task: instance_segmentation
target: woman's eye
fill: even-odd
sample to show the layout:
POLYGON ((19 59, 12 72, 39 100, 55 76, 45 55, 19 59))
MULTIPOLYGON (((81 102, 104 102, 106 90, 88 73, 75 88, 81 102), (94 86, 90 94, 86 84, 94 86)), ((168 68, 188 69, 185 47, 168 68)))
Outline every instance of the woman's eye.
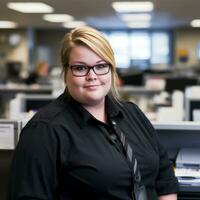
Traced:
POLYGON ((95 66, 97 70, 98 69, 102 69, 107 67, 106 64, 100 64, 95 66))
POLYGON ((88 68, 85 66, 76 66, 75 65, 74 70, 79 71, 84 71, 88 68))

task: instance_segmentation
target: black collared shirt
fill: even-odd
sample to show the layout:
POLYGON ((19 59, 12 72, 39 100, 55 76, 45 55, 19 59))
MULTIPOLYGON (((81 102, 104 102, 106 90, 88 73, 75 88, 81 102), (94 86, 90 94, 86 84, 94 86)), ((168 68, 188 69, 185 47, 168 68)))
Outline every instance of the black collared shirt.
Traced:
MULTIPOLYGON (((19 200, 24 199, 41 200, 78 200, 82 199, 93 200, 131 200, 132 183, 131 170, 120 141, 112 138, 113 131, 112 127, 97 120, 78 103, 64 93, 60 97, 41 110, 30 120, 21 133, 19 142, 17 146, 13 160, 9 190, 9 196, 8 200, 19 200)), ((142 179, 142 184, 146 185, 149 200, 157 200, 158 196, 177 192, 178 188, 177 180, 174 175, 172 165, 167 156, 166 152, 160 144, 154 129, 148 120, 135 104, 131 103, 124 103, 118 104, 106 96, 106 110, 109 120, 114 119, 127 138, 139 163, 142 179)))

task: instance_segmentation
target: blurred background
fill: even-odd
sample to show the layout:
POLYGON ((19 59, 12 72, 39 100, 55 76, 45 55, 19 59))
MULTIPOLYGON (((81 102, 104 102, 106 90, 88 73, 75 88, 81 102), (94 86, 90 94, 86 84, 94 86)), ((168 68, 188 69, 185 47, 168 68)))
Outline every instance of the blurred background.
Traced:
POLYGON ((20 131, 29 119, 41 108, 53 100, 64 91, 63 79, 61 74, 60 49, 63 36, 73 28, 79 26, 88 25, 98 29, 105 35, 113 47, 117 64, 117 70, 119 77, 118 86, 121 99, 135 102, 144 112, 151 121, 159 134, 159 138, 166 148, 173 163, 177 167, 177 154, 181 148, 197 148, 197 154, 192 153, 197 165, 193 166, 194 162, 185 163, 193 167, 192 171, 181 167, 177 168, 176 175, 187 177, 180 190, 179 200, 187 200, 200 199, 200 166, 199 155, 200 135, 200 41, 200 0, 154 0, 148 1, 80 0, 46 0, 36 1, 0 0, 0 199, 5 200, 11 159, 19 137, 20 131), (192 176, 196 178, 191 181, 187 178, 192 176))
MULTIPOLYGON (((187 99, 197 95, 198 91, 200 66, 200 18, 199 13, 200 1, 192 0, 169 0, 135 1, 92 0, 59 0, 55 1, 51 0, 33 1, 12 1, 0 0, 0 84, 1 117, 6 118, 13 118, 13 112, 10 103, 16 97, 18 93, 27 94, 34 93, 39 94, 58 95, 62 90, 64 86, 61 78, 60 49, 61 41, 65 33, 78 26, 88 25, 98 29, 105 35, 113 47, 117 63, 117 71, 119 75, 119 89, 121 98, 136 102, 151 120, 162 120, 164 111, 164 121, 167 113, 171 115, 173 108, 178 106, 178 115, 172 115, 179 120, 189 120, 187 99), (40 63, 46 63, 46 67, 43 72, 39 72, 38 68, 42 68, 40 63), (195 87, 195 92, 189 87, 195 87), (190 90, 186 96, 186 89, 190 90)), ((173 119, 169 116, 169 120, 173 119)))

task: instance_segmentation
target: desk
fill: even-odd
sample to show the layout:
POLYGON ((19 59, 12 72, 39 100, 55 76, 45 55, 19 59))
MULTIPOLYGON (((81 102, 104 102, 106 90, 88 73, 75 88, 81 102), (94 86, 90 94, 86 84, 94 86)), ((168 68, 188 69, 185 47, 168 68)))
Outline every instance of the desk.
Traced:
POLYGON ((51 94, 53 89, 52 86, 48 86, 34 85, 30 86, 21 84, 10 84, 6 85, 0 85, 0 94, 1 96, 6 95, 12 95, 12 96, 16 94, 17 93, 24 93, 31 94, 35 93, 40 94, 51 94))
POLYGON ((163 90, 157 89, 150 89, 143 86, 121 86, 123 87, 119 87, 118 90, 120 95, 140 95, 151 96, 157 94, 158 94, 163 90))

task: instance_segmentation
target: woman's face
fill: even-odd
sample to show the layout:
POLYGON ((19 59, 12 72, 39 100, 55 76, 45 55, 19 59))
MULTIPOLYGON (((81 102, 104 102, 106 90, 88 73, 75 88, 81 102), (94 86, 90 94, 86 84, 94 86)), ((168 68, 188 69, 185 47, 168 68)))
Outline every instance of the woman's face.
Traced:
MULTIPOLYGON (((91 68, 89 72, 86 76, 84 76, 78 77, 73 75, 72 72, 71 68, 69 67, 66 73, 66 82, 68 90, 72 97, 79 102, 84 105, 89 106, 97 105, 103 103, 106 95, 107 95, 110 90, 111 86, 111 68, 108 73, 103 75, 97 75, 91 68)), ((88 47, 80 45, 75 45, 71 51, 71 53, 69 59, 69 65, 79 65, 83 66, 83 65, 91 67, 98 64, 102 64, 106 63, 105 61, 90 49, 88 47)))

